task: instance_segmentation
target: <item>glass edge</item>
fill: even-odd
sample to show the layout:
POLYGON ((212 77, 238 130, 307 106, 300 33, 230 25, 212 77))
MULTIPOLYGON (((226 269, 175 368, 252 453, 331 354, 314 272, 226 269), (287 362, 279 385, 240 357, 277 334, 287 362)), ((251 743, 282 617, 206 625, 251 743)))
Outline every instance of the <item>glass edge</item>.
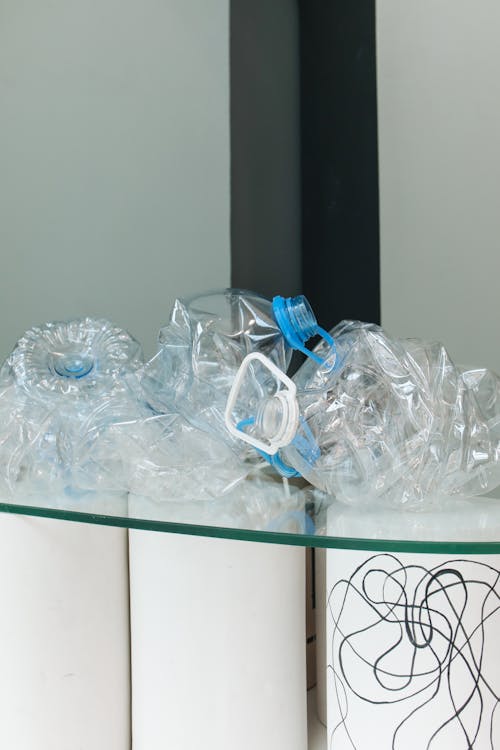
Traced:
POLYGON ((432 554, 500 554, 500 542, 420 541, 412 540, 367 539, 343 537, 321 536, 284 532, 268 531, 178 523, 98 514, 30 506, 17 506, 0 502, 0 513, 45 518, 136 530, 150 531, 242 541, 342 550, 402 552, 432 554))

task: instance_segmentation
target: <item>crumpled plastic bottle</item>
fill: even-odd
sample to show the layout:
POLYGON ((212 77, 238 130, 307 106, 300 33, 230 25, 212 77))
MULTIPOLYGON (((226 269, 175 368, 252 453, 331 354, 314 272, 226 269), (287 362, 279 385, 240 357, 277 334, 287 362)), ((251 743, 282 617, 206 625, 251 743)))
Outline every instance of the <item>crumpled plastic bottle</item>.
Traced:
POLYGON ((129 457, 129 490, 131 498, 148 498, 159 502, 200 501, 212 500, 225 496, 246 479, 251 467, 239 459, 224 441, 193 426, 179 414, 156 414, 150 411, 135 428, 126 431, 125 438, 128 442, 125 452, 129 457))
POLYGON ((273 363, 249 356, 243 364, 230 395, 226 417, 228 428, 235 436, 238 422, 247 424, 243 439, 271 453, 279 452, 284 463, 296 470, 313 485, 347 503, 380 503, 391 506, 421 507, 444 496, 482 494, 500 485, 500 377, 484 369, 463 371, 454 364, 442 344, 389 338, 379 326, 346 320, 330 332, 334 344, 323 341, 314 349, 315 359, 307 359, 292 379, 273 371, 273 363), (274 389, 258 399, 261 376, 260 367, 275 375, 274 389), (247 397, 254 388, 254 400, 247 397))
POLYGON ((126 383, 126 376, 136 370, 143 362, 140 346, 128 333, 106 321, 88 318, 65 322, 52 322, 29 329, 18 342, 2 368, 0 376, 0 471, 3 493, 21 492, 27 495, 41 493, 64 493, 74 494, 92 491, 126 491, 126 473, 122 455, 117 443, 119 426, 138 416, 139 404, 126 383))
MULTIPOLYGON (((318 326, 307 300, 303 296, 292 298, 275 297, 273 301, 253 292, 235 289, 227 289, 175 300, 168 324, 159 331, 159 352, 144 368, 140 376, 142 390, 149 405, 158 413, 179 413, 194 426, 227 442, 235 453, 245 461, 259 455, 226 430, 224 416, 227 398, 236 375, 246 355, 256 351, 264 355, 281 370, 286 371, 294 349, 305 351, 305 343, 315 334, 329 336, 318 326)), ((259 384, 264 393, 269 384, 265 379, 259 384)))

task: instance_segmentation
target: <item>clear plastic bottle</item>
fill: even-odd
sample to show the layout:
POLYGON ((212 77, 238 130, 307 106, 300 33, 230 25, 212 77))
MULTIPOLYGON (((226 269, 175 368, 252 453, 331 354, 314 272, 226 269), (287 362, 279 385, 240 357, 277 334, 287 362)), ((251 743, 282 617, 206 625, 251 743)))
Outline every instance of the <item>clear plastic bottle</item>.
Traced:
POLYGON ((126 332, 105 320, 86 318, 67 322, 52 322, 27 330, 1 369, 0 413, 6 417, 0 426, 0 474, 5 488, 27 494, 48 492, 77 494, 81 492, 126 490, 125 466, 118 445, 118 426, 138 416, 139 404, 126 383, 126 376, 143 364, 140 345, 126 332))
POLYGON ((314 349, 315 359, 309 358, 291 379, 275 372, 269 362, 259 361, 258 366, 274 372, 274 388, 264 398, 249 400, 247 395, 262 377, 251 356, 243 364, 228 401, 227 424, 234 435, 237 422, 247 425, 244 439, 269 453, 279 453, 283 462, 297 471, 314 485, 348 503, 379 502, 388 505, 418 507, 444 495, 481 494, 500 484, 500 378, 487 370, 464 371, 454 365, 444 347, 438 343, 391 339, 377 325, 345 321, 331 331, 333 345, 324 340, 314 349))
MULTIPOLYGON (((147 402, 158 412, 178 412, 198 428, 230 443, 231 447, 242 457, 257 455, 243 443, 226 431, 224 417, 227 399, 236 375, 246 355, 256 352, 263 354, 280 370, 287 371, 293 349, 305 351, 305 342, 314 334, 327 335, 317 324, 309 305, 304 297, 286 298, 276 296, 272 302, 259 294, 244 290, 228 289, 206 293, 175 301, 168 324, 159 332, 159 352, 145 367, 142 374, 142 386, 147 402)), ((263 394, 269 384, 265 380, 260 384, 263 394)))

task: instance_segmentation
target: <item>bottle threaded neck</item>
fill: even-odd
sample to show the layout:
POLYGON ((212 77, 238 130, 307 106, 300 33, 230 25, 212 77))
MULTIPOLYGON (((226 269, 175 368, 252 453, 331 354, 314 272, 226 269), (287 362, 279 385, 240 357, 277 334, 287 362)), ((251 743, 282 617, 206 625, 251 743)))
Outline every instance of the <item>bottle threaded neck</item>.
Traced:
POLYGON ((286 426, 288 415, 287 401, 281 397, 283 396, 278 393, 262 401, 259 405, 257 410, 255 422, 259 430, 266 439, 272 440, 279 439, 283 433, 286 426))
POLYGON ((277 295, 273 300, 273 309, 276 320, 287 342, 294 348, 298 348, 318 332, 318 326, 316 318, 312 309, 307 299, 303 294, 298 296, 285 298, 277 295))
POLYGON ((279 296, 274 297, 272 305, 275 318, 285 340, 289 346, 301 352, 321 365, 325 364, 326 360, 313 351, 306 348, 305 343, 312 337, 316 335, 321 336, 331 350, 335 353, 335 346, 334 341, 330 334, 318 325, 315 315, 307 299, 303 294, 298 296, 286 298, 279 296))
POLYGON ((295 333, 299 336, 304 343, 316 333, 318 326, 316 318, 312 309, 308 301, 304 295, 294 297, 286 298, 285 303, 288 316, 295 333))

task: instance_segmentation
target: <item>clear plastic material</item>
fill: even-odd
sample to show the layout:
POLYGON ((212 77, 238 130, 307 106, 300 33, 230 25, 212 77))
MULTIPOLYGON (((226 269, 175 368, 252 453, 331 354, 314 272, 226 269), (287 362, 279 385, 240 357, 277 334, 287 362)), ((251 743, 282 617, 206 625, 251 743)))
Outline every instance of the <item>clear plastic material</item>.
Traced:
POLYGON ((299 425, 293 440, 280 450, 281 458, 315 486, 347 503, 373 503, 414 508, 429 504, 441 496, 482 494, 500 485, 500 378, 487 370, 464 371, 454 365, 444 347, 438 343, 391 339, 376 325, 345 321, 331 331, 336 349, 323 340, 315 350, 323 365, 308 359, 294 375, 300 416, 299 425))
POLYGON ((0 409, 0 472, 3 494, 21 492, 26 495, 51 492, 75 494, 96 491, 126 491, 126 466, 119 442, 123 425, 139 417, 140 405, 126 383, 126 376, 134 372, 142 363, 141 347, 128 333, 104 320, 86 318, 67 322, 54 322, 30 329, 19 341, 1 370, 0 409))
POLYGON ((225 442, 194 427, 179 414, 154 414, 150 412, 149 416, 127 430, 128 445, 124 452, 130 456, 129 489, 131 495, 142 496, 162 502, 190 501, 195 500, 204 501, 222 497, 241 484, 252 468, 249 464, 239 459, 225 442))
POLYGON ((227 399, 234 379, 245 356, 256 351, 263 353, 282 370, 286 371, 291 357, 292 349, 286 342, 274 316, 272 303, 264 297, 248 291, 228 289, 204 294, 193 298, 176 300, 168 323, 159 333, 159 352, 145 367, 141 376, 141 383, 145 397, 152 408, 159 413, 178 412, 194 426, 227 442, 241 458, 259 457, 254 451, 225 430, 224 416, 227 399))
POLYGON ((180 486, 171 494, 159 496, 149 493, 141 494, 139 485, 136 492, 129 495, 128 508, 132 518, 149 519, 163 519, 159 522, 212 527, 215 531, 222 526, 225 531, 229 529, 298 534, 316 534, 316 527, 310 513, 314 503, 314 492, 310 486, 301 480, 283 481, 269 466, 262 464, 241 481, 218 496, 200 494, 200 488, 193 485, 191 494, 187 493, 188 485, 180 486))
POLYGON ((500 446, 498 426, 500 411, 500 378, 486 370, 464 372, 454 365, 444 347, 438 343, 391 339, 377 326, 354 322, 343 322, 331 332, 336 342, 337 352, 333 366, 316 368, 306 361, 294 378, 298 389, 301 412, 320 450, 317 460, 311 463, 294 444, 284 449, 284 457, 316 486, 347 502, 380 501, 393 505, 418 506, 442 495, 481 494, 500 484, 500 446))

